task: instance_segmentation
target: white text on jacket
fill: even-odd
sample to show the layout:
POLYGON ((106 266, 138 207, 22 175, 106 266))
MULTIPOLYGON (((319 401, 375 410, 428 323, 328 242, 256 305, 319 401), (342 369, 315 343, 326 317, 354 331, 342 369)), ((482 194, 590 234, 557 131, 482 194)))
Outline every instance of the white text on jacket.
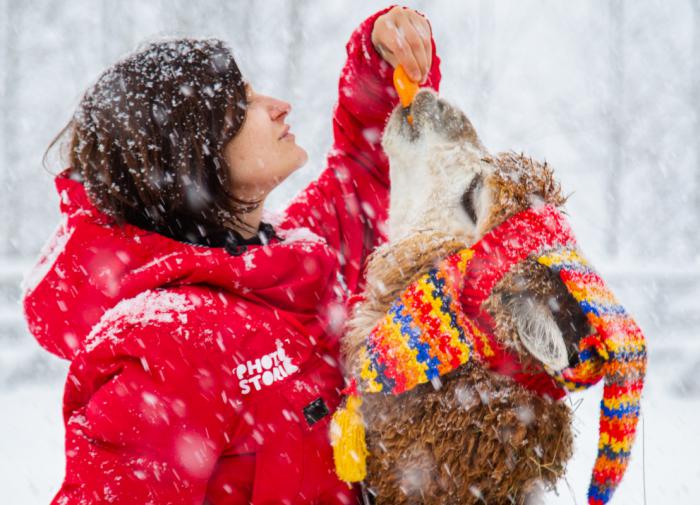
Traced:
POLYGON ((256 391, 260 391, 263 386, 269 386, 276 382, 281 380, 298 371, 298 367, 292 363, 291 359, 285 354, 284 348, 280 344, 276 351, 255 359, 239 364, 236 368, 236 374, 238 379, 242 394, 247 394, 251 392, 251 383, 256 391))

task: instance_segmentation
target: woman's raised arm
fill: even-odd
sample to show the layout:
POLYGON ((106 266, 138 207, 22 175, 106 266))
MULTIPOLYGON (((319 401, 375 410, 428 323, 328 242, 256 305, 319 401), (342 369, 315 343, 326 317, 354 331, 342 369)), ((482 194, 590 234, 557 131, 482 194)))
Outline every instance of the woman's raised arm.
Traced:
MULTIPOLYGON (((362 268, 367 255, 386 238, 383 227, 387 217, 389 197, 389 163, 381 145, 381 138, 388 116, 399 101, 393 86, 393 67, 377 50, 371 40, 376 21, 394 8, 390 7, 371 15, 352 34, 346 46, 347 60, 340 75, 338 100, 334 108, 333 123, 334 143, 327 157, 327 167, 318 179, 310 184, 292 203, 287 210, 287 221, 283 227, 306 227, 325 238, 331 246, 337 249, 341 259, 345 280, 351 291, 355 291, 362 278, 362 268)), ((432 65, 422 86, 438 90, 441 76, 434 42, 431 37, 432 65)), ((397 47, 401 45, 399 41, 392 52, 384 55, 393 63, 407 59, 397 47)), ((397 37, 401 39, 405 34, 397 29, 397 37)), ((381 44, 385 51, 392 44, 381 44)), ((392 21, 384 17, 383 22, 392 21)))

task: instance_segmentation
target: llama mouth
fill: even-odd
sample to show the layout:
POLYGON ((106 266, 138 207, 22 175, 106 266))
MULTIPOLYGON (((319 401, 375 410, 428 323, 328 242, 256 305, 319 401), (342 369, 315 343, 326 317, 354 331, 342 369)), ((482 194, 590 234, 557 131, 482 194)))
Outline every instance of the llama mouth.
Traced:
POLYGON ((425 89, 418 92, 415 98, 409 107, 402 109, 401 133, 411 141, 417 140, 426 126, 432 122, 439 122, 439 117, 441 109, 437 95, 433 90, 425 89), (409 116, 413 118, 409 122, 409 116))
POLYGON ((400 118, 399 134, 410 142, 415 142, 420 136, 419 122, 415 116, 413 104, 411 106, 401 109, 400 118), (412 121, 409 121, 408 117, 413 117, 412 121))

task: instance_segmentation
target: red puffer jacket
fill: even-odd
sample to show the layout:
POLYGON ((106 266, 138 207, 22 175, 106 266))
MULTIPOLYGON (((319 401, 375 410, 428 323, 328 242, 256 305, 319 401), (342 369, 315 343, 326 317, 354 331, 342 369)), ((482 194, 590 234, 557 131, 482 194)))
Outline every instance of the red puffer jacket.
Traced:
MULTIPOLYGON (((374 21, 385 9, 364 21, 347 44, 348 59, 340 77, 338 102, 333 114, 334 145, 328 157, 328 169, 296 198, 275 228, 282 238, 235 257, 220 249, 186 244, 128 225, 120 229, 90 203, 82 185, 62 175, 56 178, 63 220, 28 279, 23 306, 30 329, 43 348, 72 361, 65 387, 66 476, 54 504, 120 503, 127 504, 352 503, 355 493, 335 477, 328 431, 330 416, 339 402, 343 381, 338 365, 338 343, 347 297, 362 288, 362 266, 369 252, 382 241, 388 201, 388 163, 378 139, 397 98, 392 87, 392 68, 378 56, 369 40, 374 21)), ((439 61, 435 53, 428 85, 437 89, 440 80, 439 61)))

